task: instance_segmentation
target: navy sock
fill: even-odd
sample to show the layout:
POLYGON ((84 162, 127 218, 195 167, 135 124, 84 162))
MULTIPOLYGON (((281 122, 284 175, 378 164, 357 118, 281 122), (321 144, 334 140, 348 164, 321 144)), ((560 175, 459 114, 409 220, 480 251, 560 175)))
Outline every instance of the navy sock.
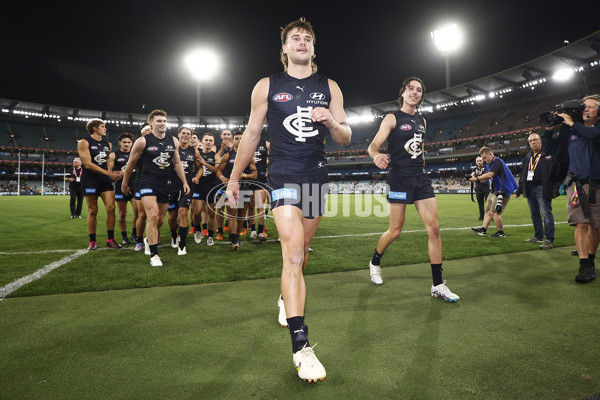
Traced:
POLYGON ((202 228, 203 230, 207 229, 207 223, 203 223, 205 224, 202 224, 202 228))
POLYGON ((443 283, 442 274, 443 268, 442 270, 442 265, 441 263, 439 264, 431 264, 432 275, 433 281, 433 285, 436 286, 443 283))
POLYGON ((92 242, 96 242, 96 235, 94 232, 93 234, 89 234, 89 241, 92 242))
POLYGON ((214 234, 214 231, 212 230, 208 230, 208 237, 211 237, 212 238, 214 234))
POLYGON ((158 245, 156 244, 152 245, 149 245, 151 256, 158 255, 158 245))
POLYGON ((173 240, 176 240, 177 238, 177 229, 173 230, 171 230, 171 235, 173 240))
POLYGON ((114 230, 107 230, 107 239, 108 241, 113 240, 114 240, 114 230))
POLYGON ((384 255, 379 253, 375 249, 371 263, 374 265, 380 265, 381 257, 384 255))
POLYGON ((179 227, 179 248, 182 249, 185 247, 186 247, 186 239, 188 227, 179 227))
POLYGON ((294 353, 301 350, 305 345, 310 347, 307 337, 308 331, 308 327, 304 325, 304 316, 296 316, 291 318, 287 318, 288 326, 291 335, 292 343, 292 348, 294 353))

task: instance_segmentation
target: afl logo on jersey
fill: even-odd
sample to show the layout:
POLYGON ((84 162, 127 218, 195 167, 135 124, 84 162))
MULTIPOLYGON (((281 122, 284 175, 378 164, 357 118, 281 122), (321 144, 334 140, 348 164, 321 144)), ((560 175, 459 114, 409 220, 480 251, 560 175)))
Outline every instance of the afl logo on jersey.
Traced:
POLYGON ((156 146, 151 146, 146 150, 151 151, 157 151, 159 148, 156 146))
POLYGON ((413 127, 409 124, 404 124, 400 126, 400 129, 406 131, 413 129, 411 128, 413 127))
POLYGON ((277 102, 288 102, 292 100, 293 99, 293 95, 288 93, 278 93, 273 96, 273 100, 277 102))
POLYGON ((90 149, 95 150, 99 148, 96 146, 90 146, 90 149))

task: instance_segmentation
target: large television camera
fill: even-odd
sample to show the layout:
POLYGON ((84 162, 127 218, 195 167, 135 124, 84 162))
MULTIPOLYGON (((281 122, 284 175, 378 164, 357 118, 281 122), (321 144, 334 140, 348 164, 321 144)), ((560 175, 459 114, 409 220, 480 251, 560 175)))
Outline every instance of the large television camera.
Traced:
POLYGON ((546 112, 540 114, 540 125, 544 128, 551 126, 555 126, 560 124, 565 120, 555 113, 565 113, 572 117, 574 122, 582 122, 582 113, 585 108, 584 103, 580 100, 576 99, 574 100, 568 100, 561 103, 553 107, 552 111, 546 112))

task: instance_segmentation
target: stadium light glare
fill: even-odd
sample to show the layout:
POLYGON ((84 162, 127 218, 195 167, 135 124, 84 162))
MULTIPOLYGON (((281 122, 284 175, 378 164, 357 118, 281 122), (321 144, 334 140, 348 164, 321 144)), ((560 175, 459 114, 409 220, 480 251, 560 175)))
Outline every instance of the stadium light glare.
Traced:
POLYGON ((450 54, 456 52, 463 44, 463 33, 457 24, 452 23, 431 32, 431 36, 436 47, 445 59, 446 88, 450 88, 450 62, 449 60, 450 54))
POLYGON ((201 96, 201 82, 211 79, 217 72, 220 66, 220 60, 216 53, 210 49, 204 48, 192 52, 187 55, 184 60, 190 72, 192 77, 196 82, 197 91, 196 108, 196 117, 200 120, 201 96))
POLYGON ((204 81, 213 77, 217 71, 220 65, 219 59, 216 53, 209 49, 199 49, 188 54, 185 58, 185 62, 191 74, 193 79, 200 81, 204 81))
POLYGON ((574 74, 574 70, 570 68, 564 68, 556 71, 553 75, 553 79, 557 81, 566 81, 570 79, 574 74))
POLYGON ((437 49, 444 55, 450 53, 454 52, 462 46, 463 42, 463 35, 461 30, 457 24, 452 23, 431 32, 431 36, 437 49))

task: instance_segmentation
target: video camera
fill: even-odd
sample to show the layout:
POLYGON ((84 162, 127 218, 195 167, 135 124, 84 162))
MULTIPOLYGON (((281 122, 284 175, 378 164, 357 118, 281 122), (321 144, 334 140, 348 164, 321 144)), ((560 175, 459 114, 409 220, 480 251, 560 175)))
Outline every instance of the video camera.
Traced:
POLYGON ((584 104, 580 99, 576 99, 574 100, 568 100, 554 106, 550 112, 545 112, 540 114, 540 125, 544 128, 551 126, 555 126, 560 124, 565 120, 554 113, 565 113, 572 117, 574 122, 582 122, 582 113, 585 108, 584 104))

